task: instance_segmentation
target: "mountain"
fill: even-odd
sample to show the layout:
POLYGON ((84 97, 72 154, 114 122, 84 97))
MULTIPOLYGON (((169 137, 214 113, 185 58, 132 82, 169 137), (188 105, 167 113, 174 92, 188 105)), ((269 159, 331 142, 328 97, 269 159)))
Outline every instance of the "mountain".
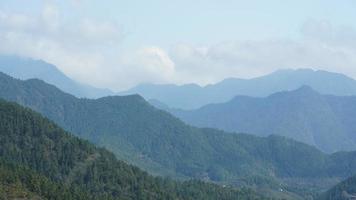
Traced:
POLYGON ((133 88, 119 94, 141 94, 146 100, 155 99, 173 108, 186 109, 196 109, 205 105, 215 103, 222 103, 230 100, 235 96, 240 95, 258 97, 264 97, 277 92, 289 90, 294 90, 304 85, 310 86, 320 93, 322 94, 341 95, 356 95, 356 80, 350 78, 344 75, 320 70, 316 71, 309 69, 299 69, 295 70, 280 70, 265 76, 249 79, 244 79, 230 78, 214 84, 203 87, 193 84, 183 85, 179 86, 175 85, 166 85, 144 84, 133 88))
POLYGON ((0 55, 0 72, 2 72, 23 80, 37 78, 45 81, 51 84, 55 85, 62 90, 74 95, 78 97, 95 98, 101 97, 113 94, 110 90, 104 89, 94 88, 94 87, 79 83, 71 79, 57 69, 57 67, 51 64, 45 62, 41 60, 34 60, 29 58, 25 58, 14 56, 10 56, 0 55))
POLYGON ((12 195, 19 197, 37 196, 46 199, 170 199, 239 199, 262 199, 250 190, 237 190, 230 188, 223 188, 216 185, 196 181, 182 182, 175 182, 170 180, 153 177, 137 168, 117 160, 113 154, 102 148, 98 148, 86 141, 77 138, 66 132, 39 114, 13 103, 9 103, 0 99, 0 185, 5 186, 0 188, 1 197, 12 195))
POLYGON ((342 150, 356 150, 356 115, 352 110, 356 109, 356 97, 352 96, 341 97, 328 95, 322 95, 317 92, 308 86, 304 86, 296 90, 291 91, 279 92, 263 98, 259 97, 237 96, 230 101, 225 103, 207 105, 195 110, 166 109, 168 107, 155 102, 151 102, 156 106, 168 111, 184 121, 195 126, 215 128, 231 132, 242 132, 251 133, 259 136, 278 135, 285 136, 308 144, 313 145, 326 152, 334 152, 342 150))
POLYGON ((316 182, 319 189, 325 189, 356 172, 356 153, 338 154, 328 155, 311 146, 279 136, 260 137, 244 134, 233 134, 213 129, 197 128, 187 125, 167 112, 156 109, 138 95, 126 96, 114 96, 97 99, 79 99, 71 95, 64 93, 53 86, 39 80, 31 80, 23 81, 12 78, 4 74, 0 74, 0 97, 10 101, 14 101, 38 111, 67 130, 100 146, 105 147, 115 153, 117 157, 142 168, 154 174, 170 176, 177 178, 196 178, 223 184, 244 185, 265 185, 279 191, 282 186, 284 192, 295 191, 309 194, 309 180, 316 182))
POLYGON ((343 181, 332 188, 323 194, 317 199, 321 200, 349 200, 356 199, 356 176, 353 176, 343 181))

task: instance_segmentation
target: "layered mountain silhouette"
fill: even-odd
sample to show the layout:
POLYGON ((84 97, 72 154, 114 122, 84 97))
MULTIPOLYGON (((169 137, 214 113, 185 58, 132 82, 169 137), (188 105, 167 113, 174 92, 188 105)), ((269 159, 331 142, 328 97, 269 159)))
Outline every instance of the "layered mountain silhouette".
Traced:
POLYGON ((326 152, 334 152, 344 150, 356 150, 356 113, 352 111, 356 110, 356 97, 352 96, 347 96, 341 97, 329 95, 322 95, 308 86, 303 86, 296 90, 283 92, 279 92, 263 98, 243 96, 237 96, 230 101, 225 103, 207 105, 195 110, 189 110, 171 109, 154 101, 150 102, 160 108, 170 112, 187 123, 200 127, 207 127, 216 128, 231 132, 242 132, 251 133, 259 136, 278 135, 285 136, 308 144, 313 145, 326 152))
POLYGON ((109 89, 103 89, 95 88, 91 86, 79 83, 71 79, 57 69, 57 67, 51 64, 45 62, 41 60, 34 60, 29 58, 25 58, 14 56, 0 55, 0 71, 10 75, 13 77, 18 78, 23 80, 37 78, 45 81, 51 84, 55 85, 62 90, 78 97, 95 98, 101 97, 113 94, 109 89))
POLYGON ((243 189, 222 188, 217 185, 194 181, 184 182, 176 182, 151 176, 137 168, 117 160, 113 154, 102 148, 98 148, 86 141, 79 139, 64 131, 55 124, 44 118, 39 114, 13 103, 9 103, 0 99, 0 199, 75 199, 82 200, 99 199, 163 199, 192 199, 212 199, 251 199, 261 198, 252 191, 243 189))
POLYGON ((139 94, 148 100, 153 99, 157 100, 170 107, 182 109, 196 109, 205 105, 213 103, 222 103, 230 100, 238 95, 258 97, 263 97, 282 91, 294 90, 306 85, 310 86, 320 93, 323 94, 340 95, 344 96, 349 95, 356 95, 356 81, 344 75, 325 71, 315 71, 311 69, 300 69, 296 70, 280 70, 268 75, 251 79, 240 79, 234 78, 226 79, 218 83, 202 87, 194 84, 182 85, 164 85, 146 84, 140 85, 120 94, 139 94))
POLYGON ((79 136, 89 140, 114 152, 116 156, 130 163, 134 164, 155 174, 186 178, 194 178, 227 183, 235 185, 248 184, 264 184, 289 191, 300 191, 302 187, 304 195, 309 188, 303 183, 307 180, 313 180, 324 190, 339 180, 350 176, 356 172, 355 153, 338 153, 330 155, 324 153, 311 146, 293 140, 278 136, 260 137, 244 134, 233 134, 211 129, 196 128, 185 124, 175 117, 150 105, 144 99, 137 95, 121 97, 116 96, 101 98, 96 100, 84 99, 79 99, 39 80, 22 81, 0 73, 0 97, 10 101, 14 101, 38 111, 61 126, 79 136), (324 181, 330 179, 334 181, 324 181))

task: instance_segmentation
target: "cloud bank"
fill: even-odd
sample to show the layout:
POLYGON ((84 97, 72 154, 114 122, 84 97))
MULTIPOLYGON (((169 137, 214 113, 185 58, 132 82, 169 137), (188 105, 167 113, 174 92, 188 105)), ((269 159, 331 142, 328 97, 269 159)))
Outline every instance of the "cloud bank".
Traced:
MULTIPOLYGON (((135 86, 136 84, 149 82, 158 83, 190 83, 207 84, 219 81, 228 77, 239 77, 246 78, 262 75, 283 68, 312 68, 340 72, 356 78, 356 31, 349 27, 336 26, 327 21, 309 20, 300 28, 299 38, 290 39, 284 38, 244 41, 239 40, 222 42, 211 45, 173 44, 167 48, 162 48, 154 44, 140 47, 130 51, 121 46, 126 37, 125 28, 114 21, 100 21, 87 18, 81 18, 67 22, 56 4, 44 4, 41 14, 31 15, 19 13, 11 13, 0 10, 0 53, 7 54, 13 54, 40 59, 52 63, 69 76, 79 81, 97 86, 120 90, 135 86)), ((79 1, 73 1, 75 5, 80 4, 79 1)))

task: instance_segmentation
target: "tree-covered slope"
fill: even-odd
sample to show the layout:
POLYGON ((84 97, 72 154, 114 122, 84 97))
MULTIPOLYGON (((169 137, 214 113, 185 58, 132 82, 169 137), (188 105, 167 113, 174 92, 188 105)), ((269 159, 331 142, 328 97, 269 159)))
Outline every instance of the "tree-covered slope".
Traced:
POLYGON ((17 102, 23 105, 30 107, 48 117, 66 129, 81 137, 85 138, 114 152, 116 156, 145 169, 152 173, 177 177, 190 177, 239 185, 246 183, 251 184, 264 184, 276 187, 285 187, 283 180, 287 179, 296 181, 310 179, 320 180, 332 178, 337 180, 349 176, 356 171, 356 163, 352 162, 352 153, 345 156, 336 155, 334 159, 339 159, 338 163, 333 162, 334 157, 323 153, 315 148, 283 137, 273 136, 265 138, 244 134, 231 134, 212 129, 202 129, 189 126, 166 112, 156 109, 139 96, 107 97, 95 100, 79 99, 64 93, 52 86, 38 80, 20 81, 7 76, 3 74, 0 79, 0 96, 8 100, 17 102))
POLYGON ((0 200, 17 199, 29 199, 33 200, 52 199, 90 199, 90 195, 87 191, 72 188, 71 190, 69 186, 59 182, 55 182, 51 180, 45 176, 35 172, 29 168, 16 164, 10 163, 4 160, 0 160, 0 200))
POLYGON ((240 199, 254 199, 260 197, 248 190, 239 190, 224 188, 211 184, 192 181, 180 183, 153 177, 135 167, 129 165, 116 159, 114 155, 103 149, 98 148, 86 141, 76 138, 65 132, 58 126, 30 110, 13 103, 8 103, 0 99, 0 185, 4 185, 0 192, 5 195, 20 195, 37 196, 46 199, 240 199), (11 188, 15 188, 15 192, 7 191, 11 188))
POLYGON ((347 200, 356 199, 356 176, 353 176, 343 181, 332 188, 326 192, 319 196, 321 197, 317 198, 320 200, 347 200))
POLYGON ((147 84, 139 85, 127 91, 120 93, 121 94, 141 94, 146 100, 155 99, 173 108, 186 109, 196 109, 205 105, 213 103, 222 103, 230 100, 238 95, 243 95, 257 97, 264 97, 280 91, 290 90, 294 90, 304 85, 309 85, 322 94, 341 95, 356 95, 356 81, 353 79, 342 74, 335 73, 324 71, 315 71, 311 69, 299 69, 297 70, 280 70, 270 74, 263 76, 250 79, 242 79, 234 78, 226 79, 220 82, 202 87, 194 84, 180 85, 165 85, 147 84))
POLYGON ((356 107, 356 99, 353 97, 343 97, 323 95, 320 94, 308 86, 305 86, 293 91, 283 92, 276 93, 264 98, 259 98, 243 96, 238 96, 226 103, 208 105, 196 110, 184 110, 161 108, 167 110, 187 123, 200 127, 210 127, 232 132, 243 132, 252 133, 261 136, 265 136, 273 134, 284 136, 315 146, 326 152, 334 152, 342 150, 356 150, 356 139, 355 135, 356 127, 356 114, 353 112, 356 107))

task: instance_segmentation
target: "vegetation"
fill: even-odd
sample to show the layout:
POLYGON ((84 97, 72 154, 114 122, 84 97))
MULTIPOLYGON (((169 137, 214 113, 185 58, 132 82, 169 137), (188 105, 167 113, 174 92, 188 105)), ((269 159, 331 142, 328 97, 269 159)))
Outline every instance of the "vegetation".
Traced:
POLYGON ((77 187, 70 188, 66 185, 54 182, 50 180, 46 177, 35 172, 26 167, 9 163, 2 160, 0 162, 0 200, 13 199, 74 199, 81 200, 90 199, 89 193, 82 191, 77 187))
POLYGON ((104 149, 98 148, 86 141, 76 138, 65 132, 56 125, 32 111, 15 104, 0 100, 0 185, 4 186, 0 191, 1 196, 13 196, 31 198, 56 199, 188 199, 258 199, 262 198, 250 190, 241 190, 220 187, 216 185, 197 181, 175 182, 168 179, 155 178, 137 168, 117 160, 115 156, 104 149))
POLYGON ((356 197, 356 176, 352 176, 354 177, 351 177, 338 184, 323 194, 317 199, 321 200, 344 200, 355 199, 356 197))
MULTIPOLYGON (((316 191, 306 191, 304 183, 311 180, 317 184, 325 186, 321 190, 336 184, 338 179, 350 176, 356 172, 356 152, 328 155, 308 145, 278 136, 270 136, 265 138, 244 134, 230 134, 219 130, 196 128, 187 125, 166 112, 156 109, 139 96, 135 95, 122 97, 107 97, 95 100, 83 99, 78 99, 57 89, 39 80, 21 81, 9 77, 5 75, 0 75, 0 97, 25 105, 41 113, 69 131, 96 144, 111 150, 119 158, 136 165, 154 174, 163 175, 187 179, 194 178, 230 185, 267 186, 279 191, 291 190, 307 195, 316 191), (297 184, 298 188, 292 187, 297 184), (324 180, 335 180, 329 182, 324 180)), ((106 153, 94 154, 88 150, 95 147, 80 140, 73 140, 77 145, 83 147, 79 155, 68 146, 63 151, 71 154, 82 165, 101 169, 102 165, 98 163, 115 160, 115 156, 106 153)), ((27 165, 32 163, 41 172, 49 174, 58 174, 51 178, 82 184, 87 174, 83 173, 73 180, 69 173, 73 167, 77 169, 75 162, 68 162, 73 158, 64 158, 58 153, 58 159, 64 160, 51 167, 66 164, 60 168, 50 168, 45 164, 38 164, 33 160, 26 161, 27 165), (63 172, 66 176, 62 177, 63 172)), ((86 184, 87 189, 99 194, 101 190, 94 185, 86 184)), ((123 188, 117 185, 119 192, 125 191, 129 194, 132 188, 123 188)), ((121 167, 131 174, 131 168, 121 167)), ((156 183, 151 183, 153 188, 159 188, 156 183)), ((116 164, 115 169, 120 168, 121 164, 116 164)), ((109 168, 102 171, 110 171, 109 168)))

